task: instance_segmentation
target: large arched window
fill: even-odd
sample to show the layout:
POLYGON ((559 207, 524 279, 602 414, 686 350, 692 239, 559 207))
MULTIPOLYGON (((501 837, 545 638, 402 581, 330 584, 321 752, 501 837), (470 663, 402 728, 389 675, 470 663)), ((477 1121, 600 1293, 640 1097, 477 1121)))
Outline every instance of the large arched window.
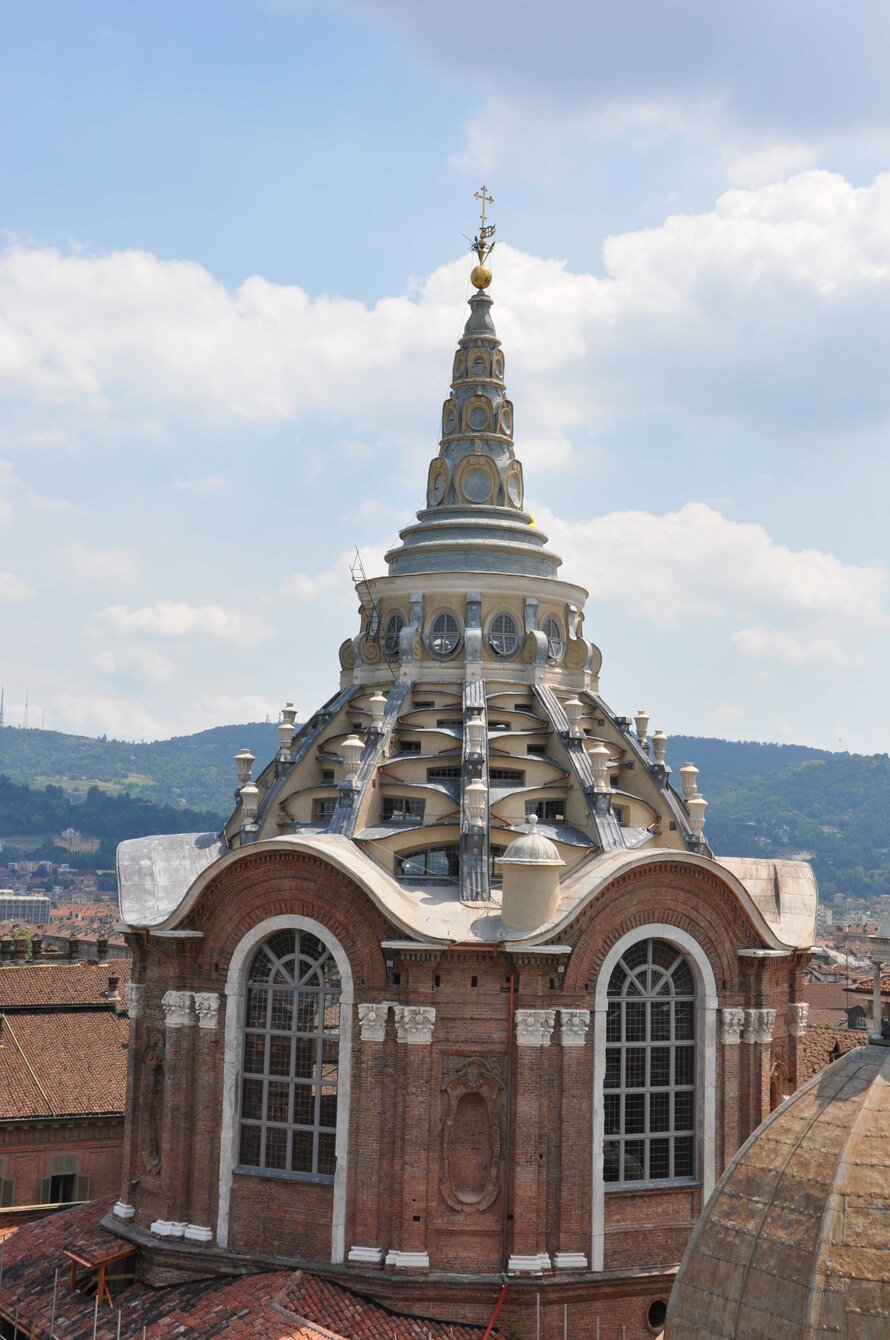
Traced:
POLYGON ((603 1182, 617 1184, 692 1179, 696 1174, 696 992, 692 969, 683 954, 665 940, 649 939, 634 943, 624 952, 610 974, 607 991, 605 1070, 603 1084, 603 1182))
POLYGON ((341 978, 330 949, 318 937, 304 930, 285 929, 278 931, 262 943, 253 956, 247 976, 240 1119, 239 1166, 245 1169, 331 1180, 335 1177, 341 978))

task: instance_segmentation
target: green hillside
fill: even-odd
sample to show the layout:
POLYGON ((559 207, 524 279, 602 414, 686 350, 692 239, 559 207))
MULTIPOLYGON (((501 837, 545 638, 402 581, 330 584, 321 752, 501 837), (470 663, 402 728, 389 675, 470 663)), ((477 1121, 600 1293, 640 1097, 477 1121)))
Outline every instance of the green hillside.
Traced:
POLYGON ((148 743, 135 743, 8 727, 0 731, 0 775, 34 787, 59 786, 73 798, 84 798, 92 785, 110 794, 128 794, 158 803, 206 809, 228 814, 232 807, 235 782, 233 755, 245 745, 263 765, 277 749, 277 725, 269 723, 250 723, 242 725, 216 727, 193 735, 148 743))
MULTIPOLYGON (((247 722, 159 742, 136 744, 14 728, 0 730, 0 834, 6 850, 45 849, 49 839, 67 825, 103 839, 104 862, 120 839, 160 831, 182 831, 217 828, 231 811, 235 779, 232 757, 244 745, 252 750, 261 766, 273 756, 278 745, 276 724, 247 722)), ((679 788, 679 766, 691 759, 699 769, 699 786, 709 803, 706 833, 717 854, 787 857, 810 852, 826 900, 839 890, 862 897, 890 892, 890 760, 886 755, 862 756, 797 746, 677 736, 671 739, 667 755, 679 788)))

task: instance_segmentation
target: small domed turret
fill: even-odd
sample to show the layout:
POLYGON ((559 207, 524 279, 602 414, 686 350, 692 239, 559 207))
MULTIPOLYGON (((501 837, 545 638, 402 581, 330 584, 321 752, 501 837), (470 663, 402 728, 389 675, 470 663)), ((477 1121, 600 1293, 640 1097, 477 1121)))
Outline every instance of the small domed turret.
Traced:
POLYGON ((503 871, 502 921, 509 930, 520 932, 532 930, 549 921, 555 914, 559 899, 559 870, 565 865, 555 844, 537 832, 537 815, 531 814, 527 822, 527 831, 508 846, 504 855, 498 863, 503 871))

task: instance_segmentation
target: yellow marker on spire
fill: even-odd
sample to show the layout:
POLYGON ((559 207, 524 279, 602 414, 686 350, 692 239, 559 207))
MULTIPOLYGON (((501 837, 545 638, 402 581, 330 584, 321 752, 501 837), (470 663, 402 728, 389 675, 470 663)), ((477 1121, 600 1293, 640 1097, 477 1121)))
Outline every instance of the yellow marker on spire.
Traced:
POLYGON ((494 200, 487 191, 487 187, 483 185, 482 189, 474 194, 474 199, 481 201, 481 219, 478 233, 471 244, 471 250, 475 252, 478 262, 471 273, 471 282, 478 290, 485 290, 492 282, 492 271, 485 263, 495 244, 492 240, 495 230, 495 225, 486 225, 487 206, 493 204, 494 200))

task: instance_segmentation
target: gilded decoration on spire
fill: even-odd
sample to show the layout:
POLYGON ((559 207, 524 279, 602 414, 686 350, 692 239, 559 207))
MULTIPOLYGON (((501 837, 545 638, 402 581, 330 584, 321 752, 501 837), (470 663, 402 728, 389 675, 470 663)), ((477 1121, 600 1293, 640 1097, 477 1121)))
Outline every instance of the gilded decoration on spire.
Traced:
POLYGON ((485 262, 493 250, 496 243, 492 240, 497 226, 486 224, 487 206, 494 203, 493 197, 488 194, 487 188, 484 184, 481 190, 474 193, 474 199, 481 201, 481 215, 479 231, 471 244, 471 250, 476 254, 478 262, 471 273, 471 283, 479 290, 487 289, 492 280, 492 272, 485 262))

